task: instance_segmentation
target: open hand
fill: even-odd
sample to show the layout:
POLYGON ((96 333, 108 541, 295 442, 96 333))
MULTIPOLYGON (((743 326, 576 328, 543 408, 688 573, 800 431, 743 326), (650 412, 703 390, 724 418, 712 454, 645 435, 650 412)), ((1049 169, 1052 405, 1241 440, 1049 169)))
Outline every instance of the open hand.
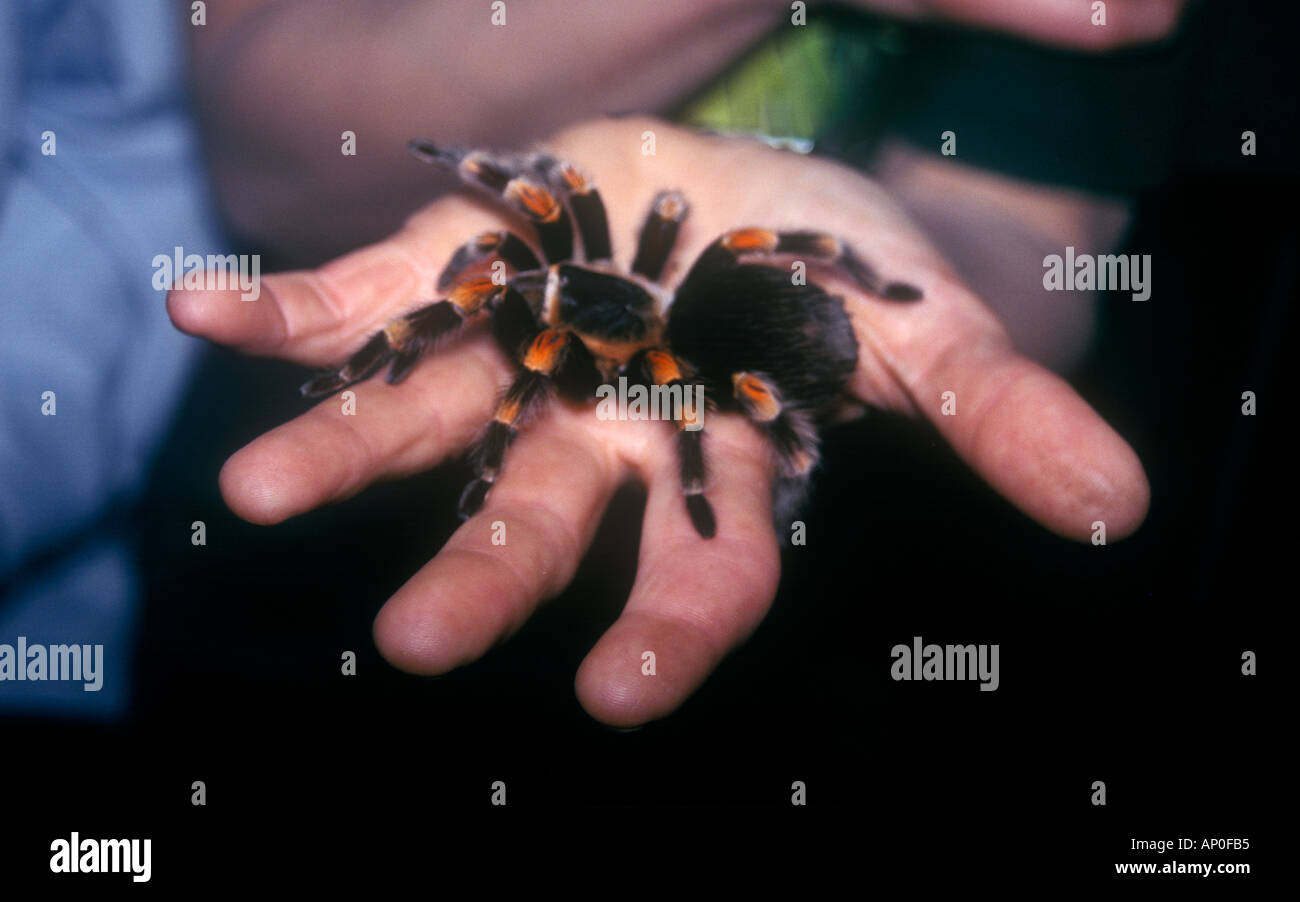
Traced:
MULTIPOLYGON (((844 299, 861 349, 849 390, 863 403, 926 417, 991 486, 1042 525, 1064 536, 1085 540, 1100 519, 1113 539, 1134 531, 1146 514, 1150 490, 1134 452, 1063 380, 1015 353, 1002 326, 874 184, 850 169, 747 142, 696 135, 659 121, 639 118, 588 122, 560 133, 545 146, 593 176, 606 202, 616 263, 629 265, 641 220, 659 189, 679 189, 692 203, 664 281, 672 287, 699 252, 722 232, 741 226, 821 230, 844 238, 888 280, 919 286, 925 299, 905 305, 866 296, 852 281, 810 265, 810 278, 844 299), (941 416, 942 393, 955 392, 958 415, 941 416), (646 131, 654 133, 655 154, 642 153, 646 131)), ((486 504, 383 606, 374 625, 375 642, 388 661, 409 672, 435 675, 472 661, 524 623, 536 606, 569 583, 613 494, 626 479, 642 479, 648 490, 637 577, 624 611, 582 663, 575 682, 579 700, 595 718, 615 726, 635 726, 673 711, 697 688, 727 652, 747 637, 767 612, 779 579, 778 539, 771 521, 772 466, 767 447, 751 424, 734 415, 711 415, 707 432, 708 494, 718 517, 717 537, 701 540, 683 508, 673 430, 660 423, 599 420, 589 408, 557 403, 521 433, 486 504), (642 652, 655 651, 657 676, 641 675, 642 652), (494 520, 507 524, 507 544, 492 544, 494 520)), ((223 467, 219 484, 232 511, 252 522, 270 525, 357 493, 374 481, 411 475, 462 453, 489 420, 513 369, 481 323, 423 360, 398 387, 376 378, 354 386, 356 415, 346 417, 333 397, 239 450, 223 467)), ((438 199, 392 237, 313 270, 264 276, 260 299, 244 303, 236 291, 171 291, 167 308, 178 329, 248 352, 318 367, 337 366, 392 317, 435 301, 434 283, 455 249, 480 231, 508 228, 531 237, 528 224, 475 196, 438 199)))

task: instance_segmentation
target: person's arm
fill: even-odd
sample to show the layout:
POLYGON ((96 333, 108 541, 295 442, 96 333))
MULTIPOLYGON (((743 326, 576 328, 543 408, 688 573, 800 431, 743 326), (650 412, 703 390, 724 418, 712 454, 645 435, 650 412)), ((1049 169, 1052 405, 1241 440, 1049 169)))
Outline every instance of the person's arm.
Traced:
MULTIPOLYGON (((412 166, 403 149, 413 135, 435 136, 444 143, 517 147, 572 121, 603 113, 663 111, 726 67, 742 50, 792 15, 788 0, 647 0, 613 3, 602 0, 510 0, 494 11, 492 3, 411 0, 232 0, 209 8, 207 24, 193 28, 193 75, 221 205, 237 234, 294 260, 318 260, 387 233, 420 204, 453 187, 412 166), (356 156, 342 155, 343 131, 356 134, 356 156)), ((1044 6, 1035 0, 856 0, 867 9, 904 18, 948 20, 1069 47, 1106 50, 1163 37, 1176 21, 1184 0, 1114 0, 1106 25, 1096 25, 1089 0, 1061 0, 1044 6)))
POLYGON ((1095 8, 1093 0, 850 0, 853 4, 884 14, 917 21, 944 21, 973 28, 1004 32, 1032 41, 1086 52, 1108 52, 1161 39, 1173 31, 1187 0, 1109 0, 1104 9, 1095 8))
POLYGON ((494 25, 492 4, 389 0, 342 0, 299 2, 249 0, 228 6, 210 5, 207 25, 192 28, 195 88, 222 207, 238 235, 295 258, 317 258, 382 236, 418 206, 451 187, 406 156, 406 142, 419 135, 472 146, 518 147, 574 120, 601 113, 663 109, 706 80, 781 18, 784 0, 664 0, 636 5, 602 0, 571 0, 562 5, 542 0, 511 0, 504 4, 505 25, 494 25), (343 155, 343 131, 356 133, 356 156, 343 155))

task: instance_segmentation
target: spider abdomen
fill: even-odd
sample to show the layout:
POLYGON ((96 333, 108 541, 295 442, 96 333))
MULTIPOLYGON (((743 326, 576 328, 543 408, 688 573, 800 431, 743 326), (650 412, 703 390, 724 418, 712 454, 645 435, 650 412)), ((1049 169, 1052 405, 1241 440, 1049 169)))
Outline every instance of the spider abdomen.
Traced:
POLYGON ((738 372, 762 372, 773 380, 788 403, 815 410, 833 403, 843 391, 858 362, 858 345, 842 301, 814 284, 793 285, 789 273, 763 265, 745 264, 690 277, 679 289, 668 317, 668 343, 674 352, 691 363, 707 383, 725 388, 712 394, 720 400, 731 392, 731 376, 738 372))

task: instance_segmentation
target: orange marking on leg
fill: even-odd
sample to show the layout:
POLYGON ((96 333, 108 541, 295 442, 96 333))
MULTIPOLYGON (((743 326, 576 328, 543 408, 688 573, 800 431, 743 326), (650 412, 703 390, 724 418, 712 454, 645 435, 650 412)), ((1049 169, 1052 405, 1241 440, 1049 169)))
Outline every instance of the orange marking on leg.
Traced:
POLYGON ((507 398, 501 402, 495 414, 494 419, 506 425, 512 425, 518 417, 520 410, 520 406, 519 401, 507 398))
POLYGON ((796 475, 805 475, 811 470, 813 463, 813 458, 805 451, 799 449, 792 457, 792 464, 796 475))
POLYGON ((765 382, 757 376, 747 373, 735 373, 732 378, 734 393, 754 419, 763 422, 768 422, 776 418, 780 412, 780 404, 765 382))
POLYGON ((778 236, 774 232, 764 229, 739 229, 728 233, 724 237, 722 243, 730 251, 737 254, 743 253, 760 252, 770 253, 775 251, 778 243, 778 236))
POLYGON ((682 374, 675 358, 667 352, 659 350, 653 350, 646 353, 646 361, 653 379, 656 384, 665 384, 671 381, 681 379, 682 374))
POLYGON ((497 249, 502 242, 502 234, 498 232, 487 231, 480 234, 474 239, 477 249, 481 252, 486 252, 497 249))
POLYGON ((523 363, 526 368, 538 372, 550 374, 558 364, 561 351, 568 343, 568 334, 557 330, 548 329, 542 331, 534 340, 526 352, 523 363))
POLYGON ((669 193, 660 197, 655 206, 655 213, 663 219, 672 220, 680 220, 685 212, 685 205, 680 195, 669 193))
POLYGON ((571 164, 567 163, 562 165, 561 176, 569 190, 576 194, 586 194, 592 189, 586 177, 571 164))
POLYGON ((447 299, 465 317, 477 312, 492 296, 496 292, 502 288, 494 283, 489 276, 470 278, 459 283, 452 289, 447 299))
POLYGON ((472 178, 477 178, 482 174, 484 161, 481 155, 477 154, 470 154, 463 158, 460 164, 462 171, 472 178))
POLYGON ((392 349, 401 351, 409 339, 412 330, 409 322, 404 317, 390 321, 384 328, 385 337, 392 349))
MULTIPOLYGON (((679 431, 685 430, 694 431, 702 427, 702 411, 695 408, 684 403, 680 409, 680 417, 676 420, 676 424, 679 431)), ((689 387, 684 387, 684 392, 690 390, 689 387)))
POLYGON ((505 198, 518 205, 538 222, 547 223, 554 222, 559 218, 562 208, 558 201, 551 193, 541 186, 522 178, 517 178, 509 182, 505 191, 505 198))
POLYGON ((843 249, 840 240, 834 236, 826 234, 816 236, 814 243, 818 255, 830 259, 837 259, 841 256, 843 249))

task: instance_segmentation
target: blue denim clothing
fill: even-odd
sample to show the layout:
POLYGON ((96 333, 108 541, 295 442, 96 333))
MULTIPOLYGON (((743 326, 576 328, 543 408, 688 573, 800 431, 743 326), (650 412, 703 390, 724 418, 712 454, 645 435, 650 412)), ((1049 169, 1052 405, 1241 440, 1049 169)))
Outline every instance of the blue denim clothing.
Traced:
POLYGON ((103 689, 86 693, 81 682, 0 682, 0 711, 114 718, 129 710, 132 637, 138 610, 139 581, 132 554, 129 513, 189 375, 200 344, 176 331, 165 314, 165 293, 152 288, 153 258, 182 245, 189 254, 226 252, 209 202, 186 90, 187 32, 188 8, 168 0, 8 0, 0 5, 0 409, 0 643, 104 644, 103 689), (55 415, 42 415, 45 392, 54 392, 55 415))

